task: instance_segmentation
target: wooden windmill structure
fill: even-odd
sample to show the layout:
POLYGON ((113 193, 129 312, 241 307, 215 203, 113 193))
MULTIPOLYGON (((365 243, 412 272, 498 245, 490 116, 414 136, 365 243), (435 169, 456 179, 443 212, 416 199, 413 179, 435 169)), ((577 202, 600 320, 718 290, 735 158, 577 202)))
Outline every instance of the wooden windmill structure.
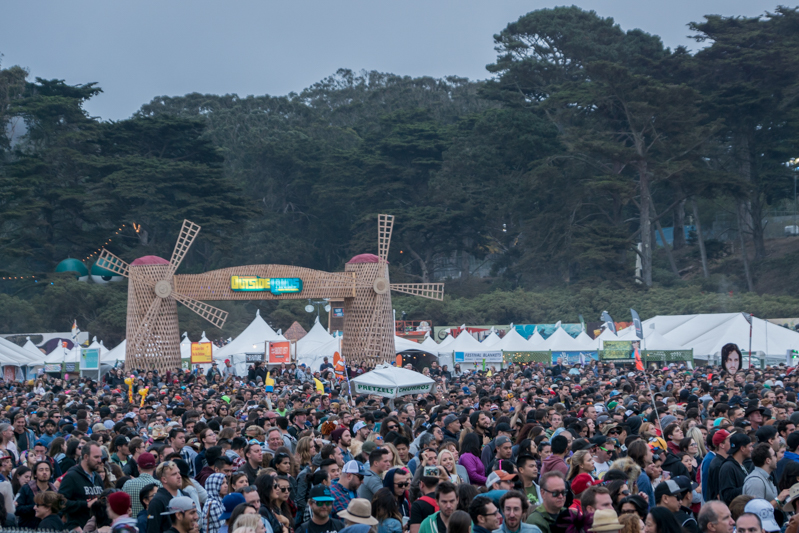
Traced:
POLYGON ((225 311, 203 302, 203 300, 268 300, 318 298, 343 299, 345 303, 343 354, 351 363, 375 363, 391 361, 395 358, 393 313, 390 290, 439 300, 443 299, 443 283, 390 284, 388 276, 388 255, 394 217, 390 215, 378 215, 378 255, 360 254, 348 262, 344 273, 330 273, 300 267, 280 265, 252 265, 226 268, 199 274, 174 274, 200 230, 199 226, 185 219, 170 261, 154 256, 141 257, 129 264, 103 248, 96 264, 128 279, 126 368, 170 370, 181 366, 180 356, 177 302, 181 303, 217 327, 222 328, 228 315, 225 311), (247 279, 256 281, 253 289, 242 289, 234 279, 247 279), (274 288, 287 280, 291 287, 284 292, 274 288))

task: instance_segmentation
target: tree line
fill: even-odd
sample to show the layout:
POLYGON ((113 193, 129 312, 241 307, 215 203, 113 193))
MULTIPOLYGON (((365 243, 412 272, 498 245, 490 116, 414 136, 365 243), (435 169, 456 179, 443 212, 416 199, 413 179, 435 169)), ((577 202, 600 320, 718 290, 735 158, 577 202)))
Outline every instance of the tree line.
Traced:
MULTIPOLYGON (((798 156, 796 99, 799 94, 799 12, 782 6, 758 18, 711 16, 690 25, 700 50, 667 49, 659 38, 639 30, 623 30, 612 20, 574 6, 528 12, 494 36, 497 60, 488 67, 487 80, 417 78, 385 73, 342 70, 302 91, 284 96, 191 95, 155 98, 126 121, 102 121, 88 115, 83 105, 102 90, 93 82, 74 86, 62 80, 30 79, 23 67, 0 68, 0 122, 7 125, 0 139, 0 270, 5 274, 50 272, 65 257, 85 258, 124 222, 131 228, 107 246, 126 261, 142 255, 170 255, 182 219, 192 219, 204 228, 181 267, 186 273, 251 263, 292 264, 336 272, 355 254, 376 251, 376 213, 397 216, 390 257, 392 281, 432 281, 439 261, 452 257, 492 258, 492 273, 483 290, 539 290, 608 286, 628 292, 678 283, 686 252, 698 256, 702 278, 713 278, 712 246, 702 234, 718 213, 732 213, 738 232, 742 287, 754 292, 759 265, 767 255, 764 220, 770 210, 793 204, 793 169, 786 161, 798 156), (657 248, 654 237, 666 226, 674 227, 674 245, 657 248), (689 242, 683 237, 688 218, 698 229, 689 242)), ((19 289, 11 283, 0 290, 11 296, 19 289)), ((470 277, 466 264, 460 283, 470 277)))

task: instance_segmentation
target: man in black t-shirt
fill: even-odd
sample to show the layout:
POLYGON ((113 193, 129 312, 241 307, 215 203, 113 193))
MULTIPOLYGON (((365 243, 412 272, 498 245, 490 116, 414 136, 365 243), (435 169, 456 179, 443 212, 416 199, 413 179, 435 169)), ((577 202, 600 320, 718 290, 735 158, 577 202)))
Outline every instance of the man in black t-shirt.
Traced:
POLYGON ((300 526, 296 529, 295 533, 334 533, 342 530, 345 526, 343 522, 339 520, 331 518, 330 516, 334 499, 330 490, 327 486, 320 484, 313 487, 310 492, 308 503, 311 513, 311 519, 300 526))
MULTIPOLYGON (((422 476, 420 480, 420 484, 419 488, 422 496, 416 499, 411 506, 409 523, 410 533, 418 533, 422 521, 439 510, 435 492, 440 479, 432 476, 422 476)), ((420 466, 417 468, 424 468, 420 466)))

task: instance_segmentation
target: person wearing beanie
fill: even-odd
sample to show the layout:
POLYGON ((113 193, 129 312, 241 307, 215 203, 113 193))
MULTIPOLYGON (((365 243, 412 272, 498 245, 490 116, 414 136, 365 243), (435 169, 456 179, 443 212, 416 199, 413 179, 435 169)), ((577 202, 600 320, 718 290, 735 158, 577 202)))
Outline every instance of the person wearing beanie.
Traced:
POLYGON ((107 500, 107 513, 112 520, 111 529, 112 532, 128 533, 137 533, 136 520, 130 517, 129 513, 131 509, 131 499, 129 495, 121 490, 108 495, 107 500))
POLYGON ((712 441, 715 448, 716 457, 713 458, 708 469, 707 491, 703 490, 703 494, 706 501, 720 499, 718 490, 719 474, 721 467, 728 455, 730 447, 730 433, 724 429, 720 429, 713 434, 712 441))
POLYGON ((460 438, 461 424, 459 418, 454 414, 448 414, 443 421, 443 430, 444 438, 458 443, 460 438))

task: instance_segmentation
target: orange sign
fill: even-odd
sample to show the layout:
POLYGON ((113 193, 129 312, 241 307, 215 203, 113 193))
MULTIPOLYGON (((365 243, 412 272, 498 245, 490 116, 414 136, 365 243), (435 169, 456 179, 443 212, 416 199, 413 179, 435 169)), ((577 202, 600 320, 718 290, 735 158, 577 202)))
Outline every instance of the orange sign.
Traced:
POLYGON ((212 343, 208 342, 207 343, 191 342, 191 364, 205 364, 213 362, 212 351, 212 343))
POLYGON ((283 341, 281 342, 269 342, 269 352, 268 363, 271 364, 290 363, 290 341, 283 341))

